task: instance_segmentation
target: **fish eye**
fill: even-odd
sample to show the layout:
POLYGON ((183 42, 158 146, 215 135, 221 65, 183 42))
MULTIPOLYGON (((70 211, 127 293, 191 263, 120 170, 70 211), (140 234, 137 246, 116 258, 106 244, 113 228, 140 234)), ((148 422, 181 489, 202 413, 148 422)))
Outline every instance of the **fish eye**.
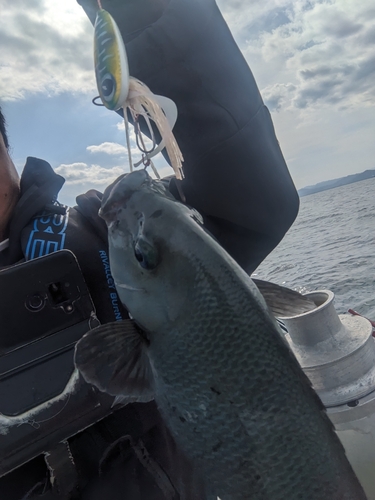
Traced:
POLYGON ((152 245, 142 236, 137 239, 134 246, 134 254, 137 261, 139 262, 140 266, 147 270, 152 270, 158 265, 159 261, 159 255, 157 249, 152 245))

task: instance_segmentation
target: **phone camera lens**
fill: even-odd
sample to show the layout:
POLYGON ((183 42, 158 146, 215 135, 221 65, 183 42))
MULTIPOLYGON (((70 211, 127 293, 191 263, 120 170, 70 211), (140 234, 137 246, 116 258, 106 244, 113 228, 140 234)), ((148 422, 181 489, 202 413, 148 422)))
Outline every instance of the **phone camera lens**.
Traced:
POLYGON ((38 294, 35 294, 28 297, 27 298, 25 304, 27 309, 28 309, 33 312, 35 312, 39 311, 43 308, 45 304, 45 300, 42 296, 38 294))

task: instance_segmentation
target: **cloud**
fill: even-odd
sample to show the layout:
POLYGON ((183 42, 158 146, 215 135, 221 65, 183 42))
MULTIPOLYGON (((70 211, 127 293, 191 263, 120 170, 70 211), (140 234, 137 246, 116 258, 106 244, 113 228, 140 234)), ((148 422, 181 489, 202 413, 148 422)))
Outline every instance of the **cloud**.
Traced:
POLYGON ((235 37, 240 43, 250 39, 254 40, 263 32, 270 32, 279 26, 290 22, 288 6, 291 1, 285 0, 253 0, 249 2, 242 0, 218 0, 219 7, 230 27, 235 37))
MULTIPOLYGON (((375 64, 375 8, 373 0, 260 0, 217 0, 230 28, 253 72, 264 99, 272 112, 277 135, 294 179, 299 187, 327 179, 374 167, 373 117, 375 64)), ((26 146, 16 149, 20 158, 30 154, 50 158, 66 176, 69 194, 89 189, 93 184, 100 190, 120 171, 126 170, 127 162, 123 124, 117 116, 110 125, 104 124, 101 107, 97 109, 97 117, 86 121, 88 134, 81 119, 68 111, 64 96, 73 95, 87 104, 97 93, 94 74, 92 49, 93 28, 76 1, 26 0, 11 0, 2 10, 1 46, 5 47, 0 62, 0 97, 8 100, 4 107, 17 109, 18 116, 19 142, 26 146), (53 122, 47 112, 54 102, 58 104, 54 110, 53 122), (17 101, 22 99, 26 105, 21 110, 17 101), (39 103, 36 107, 26 106, 33 102, 39 103), (45 122, 51 127, 46 131, 45 122), (54 141, 54 132, 59 140, 54 141)), ((135 136, 131 131, 131 146, 137 162, 135 136)), ((160 167, 166 164, 160 156, 155 162, 160 167)))
POLYGON ((122 120, 116 124, 116 128, 120 131, 125 131, 125 125, 124 120, 122 120))
MULTIPOLYGON (((327 106, 325 110, 368 104, 368 95, 363 95, 362 90, 349 83, 355 80, 355 76, 350 73, 365 55, 373 50, 371 30, 373 24, 370 20, 373 16, 369 0, 359 3, 330 0, 255 0, 250 3, 234 0, 219 1, 221 9, 255 76, 265 101, 272 111, 293 111, 303 115, 307 109, 316 109, 323 104, 327 106), (327 69, 325 76, 322 69, 327 69), (342 75, 344 68, 347 74, 342 75)), ((370 77, 365 84, 371 86, 370 77)))
POLYGON ((69 206, 74 206, 76 202, 76 197, 90 189, 94 189, 103 192, 107 186, 113 182, 116 178, 125 173, 125 168, 117 166, 111 168, 107 168, 94 164, 90 164, 82 162, 78 162, 70 164, 62 164, 55 169, 55 172, 64 177, 66 181, 59 195, 59 201, 69 206))
MULTIPOLYGON (((106 166, 101 166, 97 164, 90 164, 83 162, 75 162, 77 163, 66 164, 62 164, 54 169, 56 173, 64 177, 67 185, 95 185, 99 189, 103 189, 112 182, 119 176, 130 171, 129 170, 127 165, 118 165, 110 167, 106 166)), ((158 158, 154 163, 161 177, 173 175, 173 170, 162 158, 158 158)), ((148 171, 150 175, 153 175, 150 167, 148 171)))
MULTIPOLYGON (((86 148, 90 153, 97 154, 101 153, 106 154, 110 156, 117 156, 124 157, 128 158, 128 150, 125 144, 126 144, 125 135, 124 136, 124 145, 117 143, 109 142, 105 142, 98 145, 90 145, 86 148)), ((136 142, 136 138, 133 126, 130 124, 130 134, 129 134, 131 150, 131 154, 133 163, 137 162, 142 159, 142 154, 138 147, 136 142)), ((153 145, 152 141, 143 134, 142 136, 146 149, 151 150, 153 145)), ((122 121, 116 124, 117 129, 120 131, 125 130, 124 122, 122 121)), ((157 156, 158 157, 162 156, 160 152, 157 156)))
MULTIPOLYGON (((369 105, 375 101, 375 91, 372 83, 375 33, 373 28, 375 16, 375 10, 371 0, 356 2, 332 0, 254 0, 250 3, 240 0, 220 0, 219 5, 235 36, 254 71, 263 94, 272 109, 279 110, 290 107, 301 110, 322 100, 333 106, 369 105), (322 74, 322 69, 327 69, 327 75, 322 74)), ((2 10, 2 29, 0 35, 0 45, 8 48, 3 53, 1 63, 0 96, 4 99, 22 99, 29 93, 43 93, 50 95, 68 92, 96 94, 92 52, 93 29, 80 6, 74 2, 49 2, 45 0, 15 0, 2 10)))
POLYGON ((239 7, 235 0, 220 4, 224 14, 230 24, 239 43, 260 84, 261 92, 267 102, 273 110, 292 109, 302 111, 307 108, 319 106, 323 103, 334 109, 373 105, 375 101, 375 89, 373 82, 375 67, 374 61, 375 55, 374 49, 375 33, 374 29, 375 11, 371 0, 364 0, 363 2, 306 0, 285 1, 281 0, 266 1, 263 6, 257 1, 248 5, 242 4, 240 20, 235 21, 236 11, 239 7), (247 29, 247 37, 243 34, 247 29))
MULTIPOLYGON (((114 160, 116 161, 120 158, 127 165, 129 161, 128 158, 128 150, 126 146, 117 143, 109 142, 105 142, 98 145, 91 145, 86 147, 86 150, 93 154, 102 154, 107 155, 110 157, 118 157, 114 160)), ((141 160, 142 154, 136 145, 134 141, 131 141, 131 156, 133 164, 141 160)), ((105 162, 108 163, 108 158, 105 162)))
POLYGON ((94 153, 104 153, 110 155, 119 155, 123 156, 127 154, 127 148, 124 146, 120 144, 111 142, 105 142, 99 145, 91 145, 86 148, 89 152, 94 153))
POLYGON ((287 102, 290 97, 296 89, 295 85, 291 84, 280 84, 279 83, 263 88, 262 95, 265 103, 269 108, 272 111, 276 110, 277 111, 281 109, 285 102, 287 102))
MULTIPOLYGON (((74 206, 76 197, 90 189, 94 189, 103 192, 107 186, 116 180, 119 176, 130 171, 123 166, 117 166, 108 168, 94 164, 90 164, 82 162, 77 162, 70 164, 62 164, 54 169, 56 173, 63 176, 66 181, 64 186, 59 196, 59 201, 69 206, 74 206)), ((161 178, 174 174, 172 168, 166 165, 159 159, 155 164, 161 178)), ((151 177, 155 177, 150 167, 148 171, 151 177)))
POLYGON ((321 26, 322 32, 328 36, 333 36, 336 38, 345 38, 357 33, 362 30, 364 24, 354 21, 356 20, 350 18, 346 13, 342 12, 338 6, 340 4, 336 4, 332 9, 332 6, 326 7, 319 7, 316 14, 321 20, 321 26), (323 12, 324 16, 320 16, 323 12))
POLYGON ((64 177, 68 185, 83 184, 87 183, 89 185, 104 187, 114 181, 119 176, 125 172, 124 167, 120 167, 118 166, 110 168, 105 168, 95 164, 88 164, 81 162, 69 164, 62 164, 55 169, 55 172, 64 177))
POLYGON ((371 105, 375 103, 375 90, 372 82, 375 75, 375 54, 366 54, 363 56, 358 55, 356 60, 354 60, 349 64, 332 64, 332 66, 317 64, 312 64, 307 68, 299 72, 299 83, 297 91, 291 103, 299 108, 303 108, 313 105, 319 101, 339 105, 343 107, 371 105))
POLYGON ((0 45, 7 48, 2 51, 1 64, 0 95, 2 100, 22 99, 26 97, 28 93, 43 93, 47 95, 52 95, 64 92, 90 92, 95 93, 96 86, 94 77, 92 47, 93 31, 90 24, 79 5, 74 2, 53 2, 16 0, 8 3, 6 8, 2 8, 2 27, 0 35, 0 45))

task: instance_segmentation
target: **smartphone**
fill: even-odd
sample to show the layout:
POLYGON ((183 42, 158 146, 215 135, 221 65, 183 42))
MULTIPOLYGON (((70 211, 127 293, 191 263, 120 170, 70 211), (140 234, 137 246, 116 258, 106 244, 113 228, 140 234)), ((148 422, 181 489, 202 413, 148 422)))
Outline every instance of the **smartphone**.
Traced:
POLYGON ((75 368, 73 359, 75 343, 88 331, 99 325, 94 306, 76 257, 68 250, 63 250, 0 270, 0 477, 46 451, 55 444, 74 435, 112 412, 113 397, 104 394, 85 382, 75 368))

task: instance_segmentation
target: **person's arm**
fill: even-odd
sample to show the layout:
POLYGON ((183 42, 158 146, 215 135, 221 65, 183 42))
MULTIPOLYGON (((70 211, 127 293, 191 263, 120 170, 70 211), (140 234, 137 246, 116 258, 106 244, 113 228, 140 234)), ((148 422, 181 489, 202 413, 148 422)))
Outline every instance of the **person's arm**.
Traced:
MULTIPOLYGON (((156 21, 146 27, 141 23, 132 25, 129 13, 135 10, 134 2, 123 0, 102 0, 102 6, 114 16, 125 41, 131 75, 146 83, 154 93, 167 96, 177 103, 179 115, 174 132, 185 159, 184 166, 185 179, 182 186, 187 202, 201 212, 208 228, 228 251, 248 273, 252 272, 283 237, 297 215, 299 204, 299 198, 289 173, 277 140, 269 112, 264 105, 250 69, 234 40, 214 0, 171 0, 166 8, 155 17, 156 21)), ((79 0, 83 7, 89 11, 92 20, 95 10, 94 0, 79 0)), ((140 0, 139 8, 144 10, 155 5, 155 0, 140 0)))

